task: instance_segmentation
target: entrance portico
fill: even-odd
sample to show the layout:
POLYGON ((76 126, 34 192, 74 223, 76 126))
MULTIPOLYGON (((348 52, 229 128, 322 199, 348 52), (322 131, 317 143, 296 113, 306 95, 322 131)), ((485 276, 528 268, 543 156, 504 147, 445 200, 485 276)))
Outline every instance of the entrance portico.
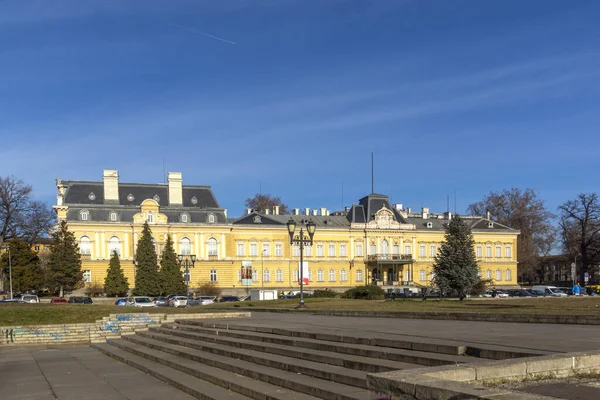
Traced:
POLYGON ((410 254, 403 255, 397 254, 372 254, 367 256, 366 265, 370 282, 378 285, 391 286, 400 286, 412 283, 413 267, 414 260, 410 254))

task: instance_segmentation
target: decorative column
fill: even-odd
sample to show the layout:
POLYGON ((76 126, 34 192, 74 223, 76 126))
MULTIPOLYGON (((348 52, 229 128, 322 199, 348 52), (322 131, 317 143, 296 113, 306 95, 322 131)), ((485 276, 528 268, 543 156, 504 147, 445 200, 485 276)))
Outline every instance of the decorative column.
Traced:
POLYGON ((198 255, 200 259, 201 258, 203 257, 200 257, 200 246, 199 237, 198 233, 194 233, 194 247, 195 249, 194 254, 198 255))
POLYGON ((94 237, 94 251, 92 256, 91 254, 91 258, 100 258, 100 245, 99 232, 95 232, 94 237))
POLYGON ((100 257, 98 258, 105 259, 106 257, 106 247, 105 232, 101 232, 101 239, 100 248, 101 248, 100 257))
POLYGON ((225 259, 226 255, 226 251, 225 234, 223 233, 221 233, 221 246, 220 257, 221 259, 225 259))
POLYGON ((129 250, 130 249, 129 244, 129 233, 127 232, 124 233, 123 250, 123 257, 124 259, 128 259, 130 257, 129 250))
POLYGON ((202 246, 202 250, 198 254, 201 259, 207 259, 206 248, 205 242, 204 239, 204 233, 200 233, 200 242, 202 246))

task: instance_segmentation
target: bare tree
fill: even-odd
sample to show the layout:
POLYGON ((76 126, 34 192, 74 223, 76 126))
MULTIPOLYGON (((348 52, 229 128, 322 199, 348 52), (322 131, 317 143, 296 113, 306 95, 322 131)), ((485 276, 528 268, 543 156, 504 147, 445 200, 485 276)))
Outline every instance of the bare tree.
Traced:
POLYGON ((20 179, 11 176, 9 177, 0 177, 0 244, 6 240, 14 238, 20 238, 31 242, 36 240, 40 237, 47 236, 50 229, 55 225, 55 214, 45 203, 38 201, 31 200, 32 191, 32 187, 26 184, 20 179))
POLYGON ((499 192, 491 192, 479 202, 469 205, 468 210, 472 215, 485 215, 489 210, 492 220, 520 231, 517 241, 517 255, 519 274, 523 280, 532 281, 538 276, 538 266, 540 257, 548 255, 555 242, 556 231, 552 224, 553 214, 546 209, 543 201, 537 198, 535 191, 529 188, 524 190, 513 188, 499 192))
POLYGON ((570 200, 558 207, 559 213, 559 227, 563 249, 573 257, 580 256, 582 267, 580 271, 579 281, 584 282, 584 274, 590 271, 590 266, 600 263, 600 205, 597 193, 580 193, 575 200, 570 200))
POLYGON ((288 207, 282 201, 280 197, 272 196, 269 194, 261 194, 257 193, 251 198, 247 198, 245 202, 246 208, 252 209, 258 212, 263 212, 268 209, 268 210, 272 210, 275 206, 279 206, 281 214, 288 214, 288 207))

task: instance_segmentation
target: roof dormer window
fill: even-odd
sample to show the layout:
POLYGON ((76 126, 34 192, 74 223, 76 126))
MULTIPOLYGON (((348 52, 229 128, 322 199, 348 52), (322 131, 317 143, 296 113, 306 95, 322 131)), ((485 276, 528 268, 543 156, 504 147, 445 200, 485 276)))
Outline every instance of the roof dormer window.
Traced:
POLYGON ((88 221, 89 219, 89 211, 87 210, 81 210, 79 214, 80 220, 84 221, 88 221))
POLYGON ((426 226, 428 227, 426 228, 433 228, 433 226, 432 222, 427 222, 426 226))
POLYGON ((154 215, 152 211, 148 211, 147 214, 147 222, 150 223, 154 223, 154 215))
POLYGON ((215 215, 213 214, 209 214, 208 217, 208 223, 215 223, 215 215))

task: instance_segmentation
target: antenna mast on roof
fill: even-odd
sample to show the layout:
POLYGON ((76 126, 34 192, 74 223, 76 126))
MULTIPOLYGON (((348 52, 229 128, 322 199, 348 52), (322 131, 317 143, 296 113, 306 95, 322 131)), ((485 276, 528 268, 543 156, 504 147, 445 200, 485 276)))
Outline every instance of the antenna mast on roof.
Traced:
POLYGON ((167 183, 166 175, 165 164, 165 159, 166 158, 162 157, 163 165, 163 183, 167 183))
POLYGON ((342 199, 341 197, 342 203, 342 211, 344 208, 344 182, 342 182, 342 199))
POLYGON ((456 189, 454 192, 454 213, 456 216, 457 211, 456 210, 456 189))
POLYGON ((450 212, 450 203, 449 194, 447 194, 447 212, 450 212))
POLYGON ((371 152, 371 171, 372 189, 372 193, 374 193, 374 154, 375 153, 371 152))

